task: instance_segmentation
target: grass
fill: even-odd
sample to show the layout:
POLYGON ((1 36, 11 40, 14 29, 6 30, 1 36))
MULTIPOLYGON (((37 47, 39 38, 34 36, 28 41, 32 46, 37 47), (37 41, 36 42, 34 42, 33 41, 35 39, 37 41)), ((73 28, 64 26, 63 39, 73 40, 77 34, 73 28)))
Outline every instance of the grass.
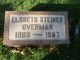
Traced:
POLYGON ((0 60, 80 60, 80 35, 79 33, 76 37, 74 34, 76 23, 77 25, 80 19, 80 1, 78 0, 0 0, 0 60), (71 43, 68 45, 60 45, 53 47, 46 46, 44 47, 45 46, 31 47, 26 47, 16 48, 12 47, 4 46, 2 42, 3 41, 3 37, 4 23, 4 19, 5 11, 12 11, 10 10, 15 11, 68 11, 68 13, 69 25, 72 27, 69 27, 70 31, 71 43), (16 52, 13 53, 13 51, 15 51, 16 49, 16 52))

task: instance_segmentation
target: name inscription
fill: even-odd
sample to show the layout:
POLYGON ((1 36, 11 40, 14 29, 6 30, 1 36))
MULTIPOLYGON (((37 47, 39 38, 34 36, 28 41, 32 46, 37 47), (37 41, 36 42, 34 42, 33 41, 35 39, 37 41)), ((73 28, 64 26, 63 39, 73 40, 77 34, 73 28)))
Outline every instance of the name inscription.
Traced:
POLYGON ((64 16, 62 15, 12 15, 10 16, 9 25, 9 39, 12 40, 34 40, 38 39, 42 40, 47 39, 45 40, 51 39, 55 39, 56 40, 61 39, 65 39, 66 38, 65 33, 65 25, 64 16))

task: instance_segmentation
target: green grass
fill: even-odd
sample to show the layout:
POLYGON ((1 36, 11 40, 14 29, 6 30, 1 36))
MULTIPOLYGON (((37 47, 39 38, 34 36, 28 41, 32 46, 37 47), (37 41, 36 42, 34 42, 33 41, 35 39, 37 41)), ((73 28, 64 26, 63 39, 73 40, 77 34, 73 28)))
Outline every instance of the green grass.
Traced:
POLYGON ((0 0, 0 60, 80 60, 80 34, 76 36, 74 36, 74 30, 77 23, 78 25, 78 23, 80 19, 80 0, 0 0), (71 43, 68 45, 59 45, 52 49, 54 50, 50 51, 50 47, 47 46, 43 47, 45 46, 33 47, 26 47, 16 48, 5 46, 4 46, 2 42, 3 40, 3 35, 4 25, 5 11, 68 11, 68 13, 69 25, 71 26, 70 29, 70 37, 72 37, 71 39, 71 43), (13 53, 12 50, 16 50, 20 52, 17 53, 13 53), (22 50, 24 54, 21 54, 22 50))

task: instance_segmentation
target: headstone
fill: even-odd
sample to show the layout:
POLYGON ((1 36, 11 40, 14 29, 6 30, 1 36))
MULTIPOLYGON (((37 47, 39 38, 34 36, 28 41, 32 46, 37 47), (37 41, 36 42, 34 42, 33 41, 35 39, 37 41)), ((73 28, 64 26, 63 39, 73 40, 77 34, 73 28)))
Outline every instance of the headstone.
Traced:
POLYGON ((23 12, 7 11, 5 12, 5 16, 4 31, 4 39, 3 41, 4 45, 13 46, 22 46, 33 45, 37 46, 35 45, 46 45, 61 44, 69 44, 69 36, 68 21, 68 17, 67 12, 57 12, 59 11, 55 12, 41 11, 37 11, 23 12))

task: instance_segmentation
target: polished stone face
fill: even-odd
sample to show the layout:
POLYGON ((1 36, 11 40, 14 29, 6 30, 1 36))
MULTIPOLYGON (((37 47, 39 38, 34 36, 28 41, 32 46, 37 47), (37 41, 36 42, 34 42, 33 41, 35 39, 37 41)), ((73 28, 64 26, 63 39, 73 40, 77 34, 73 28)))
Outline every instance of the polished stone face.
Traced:
POLYGON ((65 19, 63 15, 14 15, 14 14, 10 16, 9 25, 9 39, 12 40, 37 40, 35 39, 39 40, 37 39, 42 40, 47 40, 51 39, 52 41, 52 39, 57 40, 61 39, 59 40, 65 40, 66 39, 65 30, 65 20, 63 19, 65 19))

